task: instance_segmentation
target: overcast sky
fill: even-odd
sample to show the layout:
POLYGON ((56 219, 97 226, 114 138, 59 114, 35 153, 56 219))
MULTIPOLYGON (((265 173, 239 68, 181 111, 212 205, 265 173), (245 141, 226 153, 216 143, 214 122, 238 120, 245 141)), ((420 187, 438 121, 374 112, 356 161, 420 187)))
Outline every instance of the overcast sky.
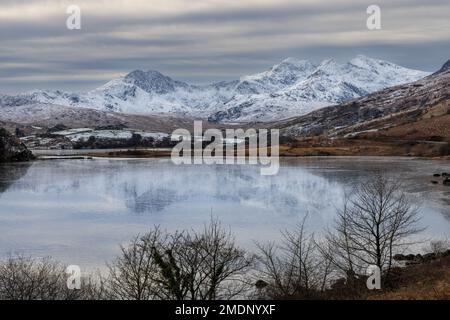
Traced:
POLYGON ((0 92, 9 93, 37 89, 89 90, 111 79, 125 74, 134 69, 156 69, 176 79, 202 84, 214 81, 237 79, 242 75, 260 72, 289 56, 318 62, 328 57, 344 62, 358 54, 388 60, 404 66, 433 72, 450 58, 450 0, 384 0, 380 1, 348 0, 323 1, 311 0, 79 0, 64 1, 52 0, 0 0, 0 92), (382 30, 370 31, 366 28, 367 7, 374 3, 381 7, 382 30), (67 5, 76 4, 81 8, 81 30, 66 29, 67 5))

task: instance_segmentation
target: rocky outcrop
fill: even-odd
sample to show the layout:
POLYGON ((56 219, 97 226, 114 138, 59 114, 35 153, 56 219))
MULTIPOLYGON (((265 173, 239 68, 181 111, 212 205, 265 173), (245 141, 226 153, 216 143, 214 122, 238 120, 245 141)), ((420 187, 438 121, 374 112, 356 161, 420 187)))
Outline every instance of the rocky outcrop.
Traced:
POLYGON ((402 261, 406 262, 406 265, 411 265, 416 264, 427 263, 431 261, 450 256, 450 250, 444 250, 446 251, 439 252, 427 253, 423 255, 421 254, 415 254, 417 255, 411 254, 405 255, 401 254, 397 254, 393 257, 395 261, 402 261))
POLYGON ((0 162, 12 162, 29 161, 35 158, 33 155, 20 140, 10 134, 9 132, 2 128, 0 128, 0 162))

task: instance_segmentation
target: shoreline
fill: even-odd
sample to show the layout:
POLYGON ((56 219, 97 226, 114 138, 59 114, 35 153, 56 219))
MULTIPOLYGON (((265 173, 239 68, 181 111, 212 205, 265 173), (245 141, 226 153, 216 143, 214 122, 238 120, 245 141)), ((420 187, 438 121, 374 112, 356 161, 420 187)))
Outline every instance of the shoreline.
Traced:
MULTIPOLYGON (((36 160, 48 160, 71 159, 77 160, 82 159, 105 158, 137 158, 141 159, 150 158, 170 158, 171 154, 171 149, 165 148, 161 148, 151 149, 148 148, 144 149, 106 149, 62 150, 31 150, 36 157, 36 160)), ((317 157, 324 158, 342 157, 342 158, 365 157, 372 157, 393 158, 398 157, 425 160, 434 160, 441 161, 450 160, 450 156, 431 156, 400 154, 391 153, 387 154, 365 153, 339 152, 339 150, 333 150, 337 152, 329 153, 322 152, 314 148, 288 148, 281 146, 279 154, 279 158, 313 158, 317 157)))

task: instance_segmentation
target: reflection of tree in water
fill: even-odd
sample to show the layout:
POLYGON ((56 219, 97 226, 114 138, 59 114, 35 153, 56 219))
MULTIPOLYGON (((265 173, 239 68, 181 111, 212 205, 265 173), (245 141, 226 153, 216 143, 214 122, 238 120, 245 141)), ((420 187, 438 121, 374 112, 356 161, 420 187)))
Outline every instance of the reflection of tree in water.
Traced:
POLYGON ((0 164, 0 193, 4 192, 15 182, 24 176, 27 172, 29 168, 32 164, 28 162, 12 164, 0 164))

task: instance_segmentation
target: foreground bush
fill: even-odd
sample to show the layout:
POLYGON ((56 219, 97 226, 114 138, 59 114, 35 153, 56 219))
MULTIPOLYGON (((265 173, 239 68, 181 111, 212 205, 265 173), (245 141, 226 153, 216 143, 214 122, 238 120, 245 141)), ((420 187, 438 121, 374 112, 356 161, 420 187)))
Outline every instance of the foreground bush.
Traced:
POLYGON ((329 257, 321 253, 313 235, 306 232, 306 218, 294 229, 283 232, 281 244, 269 243, 258 244, 259 253, 258 258, 259 263, 257 276, 261 282, 257 282, 260 288, 257 288, 259 298, 282 299, 303 299, 318 298, 322 292, 326 289, 332 269, 332 262, 329 257))
POLYGON ((97 299, 101 297, 97 286, 93 281, 86 279, 85 280, 81 290, 69 290, 67 287, 67 278, 65 272, 65 266, 48 258, 37 259, 21 256, 11 256, 4 261, 0 262, 0 300, 66 300, 89 299, 97 299))
POLYGON ((245 279, 252 267, 254 258, 236 246, 232 234, 222 228, 217 221, 212 220, 202 231, 185 231, 168 234, 156 228, 143 236, 134 238, 127 246, 122 247, 121 254, 109 267, 109 276, 106 281, 106 286, 112 299, 134 299, 138 300, 155 299, 178 300, 206 300, 242 298, 251 286, 245 279))

